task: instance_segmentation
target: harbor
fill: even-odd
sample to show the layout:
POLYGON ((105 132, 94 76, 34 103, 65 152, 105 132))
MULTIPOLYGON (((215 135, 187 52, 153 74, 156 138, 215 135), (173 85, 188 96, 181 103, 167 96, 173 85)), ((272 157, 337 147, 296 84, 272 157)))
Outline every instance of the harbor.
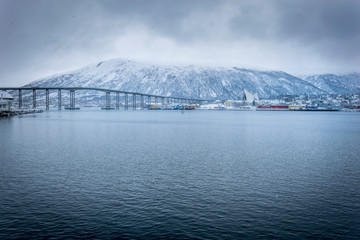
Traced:
POLYGON ((20 115, 29 114, 41 113, 44 111, 41 109, 16 109, 18 110, 5 111, 1 111, 0 113, 0 117, 8 117, 20 115))
POLYGON ((238 100, 212 100, 183 98, 159 96, 152 96, 141 93, 133 93, 125 92, 123 98, 119 94, 123 91, 107 89, 91 89, 100 93, 105 92, 105 95, 100 96, 96 102, 87 102, 75 97, 75 91, 89 90, 89 88, 74 87, 70 88, 3 88, 6 90, 0 92, 0 116, 6 117, 24 114, 38 113, 52 109, 63 110, 97 109, 106 110, 129 110, 132 105, 132 110, 202 110, 256 111, 304 111, 308 112, 327 111, 334 112, 339 111, 356 112, 360 112, 360 101, 359 94, 344 95, 296 96, 278 96, 273 99, 259 99, 258 95, 244 90, 238 100), (62 96, 62 91, 66 90, 70 91, 70 98, 62 96), (116 93, 116 101, 111 101, 111 92, 116 93), (129 101, 129 94, 132 94, 132 101, 129 101))

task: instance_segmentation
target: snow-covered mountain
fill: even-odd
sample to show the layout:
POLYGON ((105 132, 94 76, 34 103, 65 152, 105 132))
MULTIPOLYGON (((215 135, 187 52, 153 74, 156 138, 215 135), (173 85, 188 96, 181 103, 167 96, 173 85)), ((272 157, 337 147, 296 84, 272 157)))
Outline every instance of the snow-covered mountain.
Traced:
POLYGON ((358 73, 351 73, 347 74, 340 74, 342 75, 330 74, 315 75, 305 76, 301 78, 306 81, 320 89, 323 90, 328 93, 333 94, 341 94, 356 93, 360 93, 360 74, 358 73))
POLYGON ((62 86, 67 87, 77 86, 80 87, 96 87, 167 96, 196 98, 207 99, 240 99, 244 89, 252 93, 257 93, 259 97, 263 99, 271 96, 284 95, 319 94, 328 93, 328 89, 321 89, 309 82, 281 71, 263 71, 246 69, 235 67, 207 67, 191 65, 166 65, 152 64, 121 59, 115 59, 89 65, 77 70, 40 79, 25 86, 56 87, 62 86))

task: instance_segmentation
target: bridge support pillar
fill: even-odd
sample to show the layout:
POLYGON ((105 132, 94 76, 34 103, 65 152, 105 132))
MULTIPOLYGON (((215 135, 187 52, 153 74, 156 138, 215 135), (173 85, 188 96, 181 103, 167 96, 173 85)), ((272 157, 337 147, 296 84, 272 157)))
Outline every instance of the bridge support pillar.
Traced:
POLYGON ((158 97, 155 97, 155 105, 158 105, 158 97))
POLYGON ((73 109, 75 108, 75 90, 70 90, 70 108, 73 109))
POLYGON ((61 90, 62 89, 58 89, 58 110, 61 110, 62 106, 61 90))
POLYGON ((120 106, 120 101, 119 92, 116 92, 116 110, 119 110, 120 106))
POLYGON ((106 108, 109 109, 110 107, 110 92, 106 92, 106 108))
POLYGON ((129 94, 125 93, 125 110, 128 110, 128 95, 129 94))
POLYGON ((22 91, 20 88, 19 93, 19 106, 17 107, 22 108, 22 91))
POLYGON ((133 110, 136 110, 136 94, 133 94, 133 110))
POLYGON ((145 108, 144 99, 144 95, 141 95, 141 109, 144 109, 145 108))
POLYGON ((36 91, 37 90, 33 89, 33 107, 35 110, 36 106, 36 91))
POLYGON ((148 96, 148 106, 152 105, 151 104, 151 96, 148 96))
POLYGON ((49 110, 49 89, 46 89, 46 110, 49 110))

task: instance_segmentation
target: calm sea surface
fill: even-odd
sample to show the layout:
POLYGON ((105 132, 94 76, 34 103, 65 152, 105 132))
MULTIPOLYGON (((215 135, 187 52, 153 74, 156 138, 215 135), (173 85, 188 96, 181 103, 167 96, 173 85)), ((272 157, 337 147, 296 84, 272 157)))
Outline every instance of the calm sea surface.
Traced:
POLYGON ((77 238, 108 239, 121 238, 152 239, 306 239, 360 239, 360 113, 332 112, 241 112, 219 111, 107 111, 53 111, 32 115, 26 115, 0 120, 0 239, 30 238, 35 239, 77 238))

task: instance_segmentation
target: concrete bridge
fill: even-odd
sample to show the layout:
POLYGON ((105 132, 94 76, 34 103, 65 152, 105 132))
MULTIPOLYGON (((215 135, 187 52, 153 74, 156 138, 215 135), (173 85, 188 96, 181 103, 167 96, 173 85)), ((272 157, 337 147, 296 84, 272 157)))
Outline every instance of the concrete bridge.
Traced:
POLYGON ((155 104, 159 104, 159 100, 162 105, 171 104, 185 104, 183 103, 193 104, 200 103, 206 101, 206 100, 187 98, 164 96, 141 93, 124 91, 119 90, 98 88, 80 87, 27 87, 13 88, 9 87, 1 88, 0 86, 0 90, 7 91, 18 91, 18 105, 21 109, 23 105, 23 99, 22 97, 23 91, 32 91, 33 108, 37 108, 37 99, 36 95, 38 91, 45 91, 46 99, 45 103, 46 107, 46 110, 49 110, 49 91, 58 91, 58 109, 61 110, 62 108, 62 91, 70 91, 70 103, 68 109, 73 110, 77 109, 75 101, 75 91, 97 91, 104 92, 106 97, 106 106, 101 109, 115 109, 111 107, 111 94, 116 94, 116 99, 115 107, 118 111, 120 108, 120 94, 124 94, 125 98, 124 107, 125 105, 125 110, 129 110, 129 95, 131 95, 133 99, 132 104, 132 108, 136 110, 137 97, 140 97, 140 108, 143 109, 145 108, 145 98, 147 98, 147 105, 155 104))

